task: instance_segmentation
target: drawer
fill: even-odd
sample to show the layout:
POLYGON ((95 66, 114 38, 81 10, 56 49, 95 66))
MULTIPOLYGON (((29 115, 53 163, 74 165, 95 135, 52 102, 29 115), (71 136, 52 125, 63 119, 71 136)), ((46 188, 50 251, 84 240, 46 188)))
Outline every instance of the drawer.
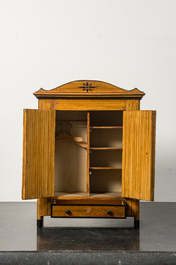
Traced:
POLYGON ((65 205, 57 204, 51 204, 51 217, 67 217, 71 218, 72 217, 83 217, 87 218, 91 217, 98 218, 126 218, 126 204, 116 205, 72 205, 68 204, 70 205, 63 204, 65 205))

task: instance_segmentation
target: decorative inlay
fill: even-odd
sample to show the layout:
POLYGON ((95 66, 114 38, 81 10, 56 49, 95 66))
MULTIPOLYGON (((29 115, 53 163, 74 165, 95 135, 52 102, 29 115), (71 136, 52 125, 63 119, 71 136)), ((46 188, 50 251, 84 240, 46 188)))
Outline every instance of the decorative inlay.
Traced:
POLYGON ((96 88, 96 86, 92 86, 92 84, 90 84, 87 82, 82 84, 84 85, 79 87, 79 88, 83 88, 82 92, 83 91, 88 91, 86 92, 92 91, 92 88, 96 88))

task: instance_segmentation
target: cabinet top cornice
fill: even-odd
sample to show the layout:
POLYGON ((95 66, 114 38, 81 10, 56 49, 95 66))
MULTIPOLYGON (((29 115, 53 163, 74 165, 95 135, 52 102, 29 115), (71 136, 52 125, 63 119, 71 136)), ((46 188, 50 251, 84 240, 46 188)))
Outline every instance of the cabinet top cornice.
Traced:
POLYGON ((132 90, 126 90, 113 85, 105 82, 92 80, 81 80, 79 81, 73 81, 50 90, 45 90, 42 88, 35 92, 34 95, 38 98, 42 98, 73 97, 84 97, 88 98, 97 97, 104 97, 127 98, 137 98, 141 99, 145 94, 145 93, 135 88, 132 90))

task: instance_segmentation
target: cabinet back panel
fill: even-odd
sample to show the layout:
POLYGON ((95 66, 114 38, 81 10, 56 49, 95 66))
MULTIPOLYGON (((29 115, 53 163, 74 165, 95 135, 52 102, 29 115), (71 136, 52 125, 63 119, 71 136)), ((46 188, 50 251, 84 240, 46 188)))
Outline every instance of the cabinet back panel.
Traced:
POLYGON ((66 192, 75 192, 80 191, 85 192, 86 190, 86 150, 82 148, 76 144, 72 142, 59 142, 57 143, 56 144, 55 165, 55 191, 66 192))
POLYGON ((110 169, 112 170, 92 170, 92 174, 90 177, 90 191, 91 193, 114 192, 121 192, 121 182, 122 176, 121 178, 122 172, 121 170, 116 170, 110 169))
POLYGON ((58 111, 57 109, 56 114, 56 120, 67 120, 82 121, 86 121, 87 117, 87 112, 85 111, 58 111))
POLYGON ((92 129, 91 133, 90 134, 90 146, 93 147, 122 147, 122 129, 92 129))
POLYGON ((120 150, 105 150, 101 151, 93 150, 90 155, 90 166, 93 167, 122 167, 122 151, 120 150))
POLYGON ((91 112, 90 123, 91 126, 110 126, 122 126, 123 122, 123 111, 101 111, 97 112, 91 112))
MULTIPOLYGON (((86 192, 86 166, 87 150, 79 146, 73 142, 56 142, 55 151, 55 191, 64 192, 86 192)), ((86 143, 87 137, 87 131, 86 124, 79 124, 73 122, 70 132, 71 135, 74 136, 82 137, 86 143)))
POLYGON ((62 132, 68 132, 69 127, 68 123, 71 123, 71 127, 72 126, 69 131, 69 133, 73 136, 78 137, 82 137, 84 142, 88 141, 87 140, 87 130, 86 132, 87 126, 87 112, 80 111, 56 111, 56 136, 60 133, 62 129, 62 132), (62 122, 62 127, 61 125, 62 122))

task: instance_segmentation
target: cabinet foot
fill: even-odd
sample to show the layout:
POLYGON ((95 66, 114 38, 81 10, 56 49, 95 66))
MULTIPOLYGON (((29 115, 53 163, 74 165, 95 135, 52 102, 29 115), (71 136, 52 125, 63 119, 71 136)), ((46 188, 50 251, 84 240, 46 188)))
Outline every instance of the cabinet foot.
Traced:
POLYGON ((134 218, 134 228, 139 228, 140 224, 140 220, 135 220, 134 218))
POLYGON ((43 216, 39 221, 37 218, 37 228, 42 228, 43 226, 43 216))

